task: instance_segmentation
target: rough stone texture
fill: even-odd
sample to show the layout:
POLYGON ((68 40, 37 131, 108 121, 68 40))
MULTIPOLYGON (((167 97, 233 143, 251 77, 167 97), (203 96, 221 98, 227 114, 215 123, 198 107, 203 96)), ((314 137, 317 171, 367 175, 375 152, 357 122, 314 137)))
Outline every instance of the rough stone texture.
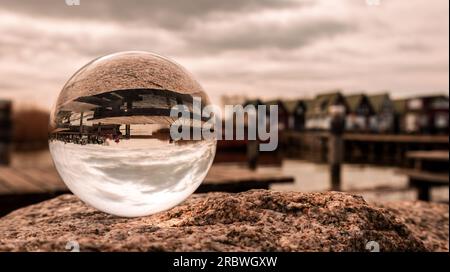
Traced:
POLYGON ((400 201, 402 202, 397 202, 378 204, 381 208, 382 206, 395 215, 412 231, 413 235, 423 241, 426 247, 431 251, 449 251, 449 206, 445 204, 429 203, 420 201, 414 202, 400 201))
POLYGON ((446 233, 433 230, 434 224, 448 219, 448 208, 440 207, 435 209, 430 205, 417 204, 412 207, 415 211, 409 213, 409 206, 392 207, 390 212, 385 209, 367 204, 361 197, 342 193, 331 192, 325 193, 291 193, 262 190, 255 190, 238 194, 214 193, 193 196, 184 203, 168 211, 147 217, 135 218, 119 218, 98 211, 85 205, 72 195, 64 195, 51 200, 18 210, 0 219, 0 251, 64 251, 68 241, 76 240, 80 245, 81 251, 364 251, 368 241, 375 241, 379 243, 381 251, 413 251, 446 250, 442 241, 448 238, 448 222, 446 233), (427 215, 426 219, 413 219, 415 215, 424 215, 417 211, 425 207, 424 214, 433 211, 433 215, 427 215), (419 229, 415 228, 415 220, 422 223, 419 229), (401 217, 406 213, 409 217, 401 217))

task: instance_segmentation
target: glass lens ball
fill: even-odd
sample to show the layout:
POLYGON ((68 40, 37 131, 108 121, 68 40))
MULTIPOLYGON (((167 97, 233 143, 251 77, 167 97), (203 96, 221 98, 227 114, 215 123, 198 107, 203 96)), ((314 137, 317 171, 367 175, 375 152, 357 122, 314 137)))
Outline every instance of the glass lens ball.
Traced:
POLYGON ((53 160, 58 172, 68 188, 84 202, 102 211, 119 216, 130 217, 148 215, 172 208, 184 200, 194 192, 204 179, 212 163, 216 148, 216 138, 194 140, 188 139, 174 140, 169 129, 177 118, 170 114, 171 107, 181 104, 193 112, 193 98, 200 98, 202 107, 210 104, 209 98, 193 76, 178 64, 166 58, 148 52, 121 52, 96 59, 84 66, 72 76, 62 89, 52 110, 49 129, 49 146, 53 160))

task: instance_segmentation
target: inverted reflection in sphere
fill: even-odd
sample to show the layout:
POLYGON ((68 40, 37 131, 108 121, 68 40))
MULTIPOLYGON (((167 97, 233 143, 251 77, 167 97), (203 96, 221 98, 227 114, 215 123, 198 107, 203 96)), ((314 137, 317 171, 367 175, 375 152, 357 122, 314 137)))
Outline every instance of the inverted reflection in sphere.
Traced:
POLYGON ((143 216, 168 209, 180 203, 196 190, 205 177, 214 158, 216 143, 216 139, 186 140, 172 140, 170 133, 170 125, 177 119, 170 116, 170 109, 176 105, 183 105, 192 111, 193 97, 200 98, 203 106, 209 105, 209 100, 202 88, 180 65, 157 55, 144 52, 123 52, 99 58, 89 63, 73 75, 66 84, 59 95, 51 115, 49 138, 50 150, 58 172, 70 190, 86 203, 100 210, 119 216, 143 216))

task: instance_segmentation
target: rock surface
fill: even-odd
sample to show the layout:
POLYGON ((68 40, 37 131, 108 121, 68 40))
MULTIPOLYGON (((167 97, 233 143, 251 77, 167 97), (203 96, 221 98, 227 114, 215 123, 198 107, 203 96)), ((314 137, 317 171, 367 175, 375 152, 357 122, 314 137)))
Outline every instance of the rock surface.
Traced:
POLYGON ((0 251, 65 251, 66 244, 71 240, 79 243, 81 251, 366 251, 366 245, 370 240, 378 243, 381 251, 413 251, 448 250, 448 206, 418 203, 379 207, 367 204, 361 197, 342 193, 331 192, 325 193, 291 193, 262 190, 254 190, 239 194, 213 193, 201 195, 194 195, 182 204, 168 211, 150 216, 138 218, 120 218, 103 213, 87 206, 72 195, 64 195, 51 200, 18 210, 0 219, 0 251))
POLYGON ((444 204, 440 204, 417 201, 418 202, 412 202, 403 201, 399 202, 396 202, 380 204, 378 205, 385 208, 396 216, 412 231, 413 235, 423 241, 428 250, 433 251, 449 251, 449 206, 444 204))

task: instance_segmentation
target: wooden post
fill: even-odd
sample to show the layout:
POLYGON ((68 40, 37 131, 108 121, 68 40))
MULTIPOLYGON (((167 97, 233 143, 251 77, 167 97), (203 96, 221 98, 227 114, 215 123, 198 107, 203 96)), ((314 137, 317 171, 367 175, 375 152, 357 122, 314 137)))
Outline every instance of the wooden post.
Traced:
POLYGON ((80 117, 80 127, 79 129, 80 133, 80 137, 82 136, 83 132, 83 124, 84 112, 81 112, 80 117))
POLYGON ((330 167, 330 171, 331 189, 334 191, 341 191, 341 166, 343 158, 343 146, 344 144, 342 135, 345 125, 345 121, 344 117, 340 115, 333 116, 331 127, 329 141, 329 157, 328 159, 330 167))
POLYGON ((381 143, 381 161, 384 165, 386 163, 390 163, 390 159, 389 154, 390 154, 389 149, 389 143, 381 143))
POLYGON ((10 162, 10 146, 12 135, 12 124, 11 119, 12 107, 12 103, 9 101, 0 101, 0 165, 8 165, 10 162))
MULTIPOLYGON (((131 128, 130 124, 126 124, 126 130, 125 128, 126 135, 126 139, 130 139, 131 137, 131 128)), ((132 101, 130 100, 126 102, 126 103, 127 109, 126 107, 127 112, 131 112, 132 108, 132 101)))
POLYGON ((259 145, 259 144, 257 140, 248 140, 246 148, 247 148, 247 153, 248 165, 250 169, 255 170, 256 170, 258 162, 259 150, 258 151, 259 145))
MULTIPOLYGON (((410 183, 410 185, 412 185, 416 187, 417 191, 417 199, 423 201, 430 201, 431 197, 431 192, 429 184, 425 182, 418 182, 411 178, 410 183)), ((414 166, 415 170, 419 171, 423 170, 422 158, 416 158, 414 161, 414 166)))
POLYGON ((125 135, 126 133, 125 137, 126 139, 130 139, 131 135, 131 128, 130 124, 126 124, 125 127, 125 135))
POLYGON ((404 153, 403 148, 403 144, 401 143, 396 143, 396 147, 395 164, 397 165, 404 166, 403 159, 403 155, 404 153))
POLYGON ((414 163, 414 168, 419 171, 422 170, 422 160, 419 158, 417 158, 414 163))
POLYGON ((320 152, 320 156, 317 160, 321 163, 325 163, 330 161, 329 160, 328 156, 330 148, 327 146, 330 140, 328 137, 328 139, 324 137, 320 137, 318 141, 318 145, 320 152))
POLYGON ((368 152, 367 156, 368 160, 369 163, 374 164, 376 161, 376 156, 375 151, 376 153, 375 145, 376 144, 372 142, 367 144, 368 146, 368 152))
POLYGON ((422 201, 426 201, 429 202, 431 198, 431 196, 430 187, 426 185, 423 184, 417 187, 418 191, 418 200, 422 201))

